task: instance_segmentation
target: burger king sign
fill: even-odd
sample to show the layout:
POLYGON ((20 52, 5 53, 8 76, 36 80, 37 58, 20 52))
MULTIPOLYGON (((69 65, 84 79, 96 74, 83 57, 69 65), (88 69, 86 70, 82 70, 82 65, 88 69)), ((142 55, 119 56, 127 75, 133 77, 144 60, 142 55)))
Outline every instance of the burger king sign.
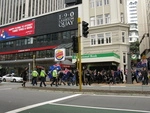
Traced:
POLYGON ((64 61, 65 59, 65 49, 55 49, 55 61, 64 61))

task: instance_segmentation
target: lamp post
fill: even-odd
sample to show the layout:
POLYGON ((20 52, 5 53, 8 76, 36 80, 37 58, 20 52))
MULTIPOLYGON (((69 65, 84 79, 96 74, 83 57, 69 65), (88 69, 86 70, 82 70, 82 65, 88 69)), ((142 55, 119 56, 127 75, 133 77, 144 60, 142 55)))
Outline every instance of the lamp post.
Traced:
POLYGON ((29 83, 30 81, 30 69, 31 71, 30 63, 28 64, 29 66, 29 75, 28 73, 29 79, 29 83))
POLYGON ((127 84, 132 84, 131 69, 131 53, 127 53, 128 57, 128 61, 127 72, 127 84))

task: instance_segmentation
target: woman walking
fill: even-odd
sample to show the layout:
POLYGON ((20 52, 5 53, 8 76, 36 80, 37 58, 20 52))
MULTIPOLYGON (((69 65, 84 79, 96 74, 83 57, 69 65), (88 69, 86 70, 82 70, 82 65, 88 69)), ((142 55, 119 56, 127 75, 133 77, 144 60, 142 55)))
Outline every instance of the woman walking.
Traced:
POLYGON ((21 73, 22 79, 23 77, 23 83, 22 85, 24 88, 27 81, 27 73, 28 67, 25 67, 25 70, 21 73))

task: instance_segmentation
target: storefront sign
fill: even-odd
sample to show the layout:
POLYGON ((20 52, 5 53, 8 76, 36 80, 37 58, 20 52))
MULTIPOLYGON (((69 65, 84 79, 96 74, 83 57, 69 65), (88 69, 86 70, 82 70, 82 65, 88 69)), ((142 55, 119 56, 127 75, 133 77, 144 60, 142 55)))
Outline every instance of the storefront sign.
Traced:
POLYGON ((132 54, 131 58, 132 60, 136 60, 137 59, 137 55, 136 54, 132 54))
POLYGON ((47 34, 52 33, 65 32, 63 31, 77 30, 78 28, 77 20, 78 16, 78 7, 74 8, 73 8, 61 11, 54 13, 53 13, 46 15, 36 18, 35 19, 36 24, 35 29, 35 35, 47 34))
MULTIPOLYGON (((120 59, 120 56, 115 53, 102 53, 100 54, 86 54, 81 56, 82 59, 89 58, 94 58, 107 57, 112 57, 112 56, 117 58, 120 59)), ((76 56, 73 56, 73 59, 76 59, 76 56)))
POLYGON ((59 22, 58 21, 58 26, 63 28, 69 26, 73 25, 74 24, 75 16, 75 12, 73 11, 69 12, 67 12, 60 14, 58 18, 59 18, 58 20, 59 22))
POLYGON ((55 61, 64 61, 65 59, 65 49, 56 49, 55 52, 55 61))

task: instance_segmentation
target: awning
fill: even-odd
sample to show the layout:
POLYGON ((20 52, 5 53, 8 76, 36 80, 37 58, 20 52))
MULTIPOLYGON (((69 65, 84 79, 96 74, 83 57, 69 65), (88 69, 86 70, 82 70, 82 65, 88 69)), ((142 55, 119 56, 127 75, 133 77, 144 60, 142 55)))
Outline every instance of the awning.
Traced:
POLYGON ((54 48, 55 49, 67 48, 71 48, 72 47, 72 43, 69 43, 65 44, 61 44, 54 48))

